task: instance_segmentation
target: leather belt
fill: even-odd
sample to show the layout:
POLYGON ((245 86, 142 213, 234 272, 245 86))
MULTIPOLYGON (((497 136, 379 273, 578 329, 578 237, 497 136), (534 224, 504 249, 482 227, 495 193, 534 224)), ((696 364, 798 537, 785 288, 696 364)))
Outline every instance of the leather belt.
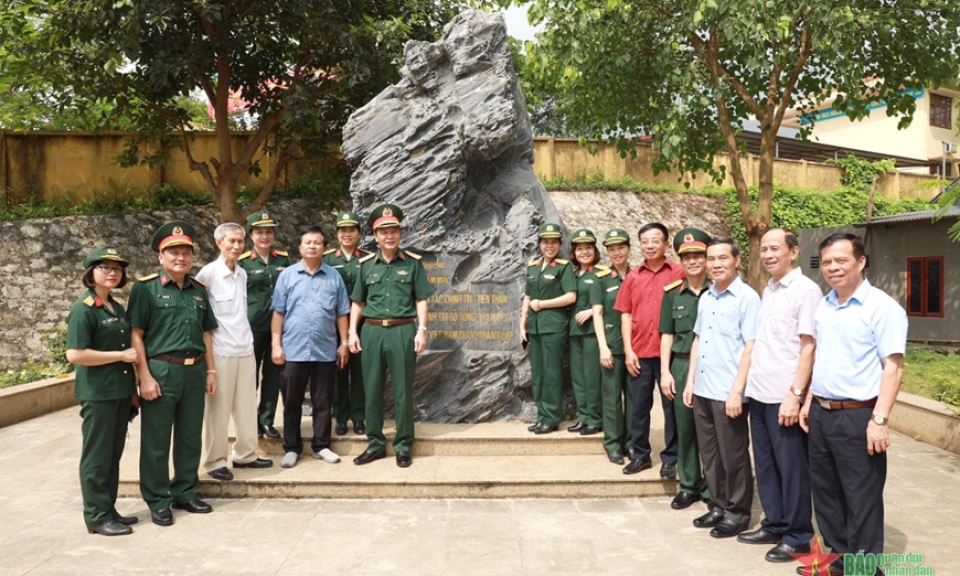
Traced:
POLYGON ((383 327, 391 327, 413 323, 418 320, 414 317, 409 318, 391 319, 381 319, 365 318, 365 323, 377 325, 383 327))
POLYGON ((672 354, 672 358, 676 358, 689 360, 690 358, 690 354, 688 353, 681 353, 673 352, 672 354))
POLYGON ((830 400, 814 396, 813 397, 823 409, 830 410, 858 409, 876 406, 877 398, 865 401, 841 400, 830 400))
POLYGON ((179 357, 162 354, 153 357, 153 359, 170 363, 191 366, 203 360, 203 354, 200 354, 194 357, 179 357))

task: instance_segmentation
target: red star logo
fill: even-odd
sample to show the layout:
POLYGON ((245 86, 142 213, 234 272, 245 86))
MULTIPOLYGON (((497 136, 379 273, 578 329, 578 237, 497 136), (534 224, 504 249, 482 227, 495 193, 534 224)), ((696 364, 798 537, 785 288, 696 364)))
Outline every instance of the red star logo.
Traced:
POLYGON ((791 554, 803 565, 803 576, 830 576, 830 566, 833 561, 842 557, 842 554, 828 554, 823 551, 820 538, 815 537, 811 546, 811 550, 808 554, 800 553, 791 554))

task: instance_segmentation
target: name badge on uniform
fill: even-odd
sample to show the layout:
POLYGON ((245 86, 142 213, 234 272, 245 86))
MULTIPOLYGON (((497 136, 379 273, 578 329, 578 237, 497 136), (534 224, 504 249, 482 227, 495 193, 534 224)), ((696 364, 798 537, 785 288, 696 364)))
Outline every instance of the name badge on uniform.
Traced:
POLYGON ((194 296, 193 298, 198 301, 203 301, 203 298, 200 296, 194 296))
POLYGON ((262 274, 266 271, 263 269, 258 269, 254 270, 248 271, 248 274, 251 275, 262 274))
POLYGON ((277 266, 276 269, 277 271, 281 271, 285 269, 287 267, 283 266, 277 266))
POLYGON ((617 290, 618 290, 619 286, 614 286, 610 287, 605 291, 610 292, 617 290))
POLYGON ((345 266, 341 264, 342 265, 336 265, 332 267, 336 269, 342 268, 345 266))
POLYGON ((594 280, 590 279, 586 279, 588 280, 584 280, 584 283, 589 285, 594 283, 594 280))
POLYGON ((556 276, 554 275, 550 275, 544 274, 542 277, 545 279, 551 280, 556 278, 556 276))
POLYGON ((677 311, 686 309, 685 308, 685 306, 681 305, 679 306, 677 306, 673 307, 673 310, 677 310, 677 311))
POLYGON ((118 322, 119 320, 120 319, 110 317, 112 318, 110 318, 102 320, 101 324, 105 325, 109 323, 118 322))
POLYGON ((172 296, 167 294, 158 294, 157 297, 161 299, 172 299, 172 296))
POLYGON ((401 269, 396 272, 396 274, 400 276, 404 276, 408 275, 408 271, 407 270, 401 269))

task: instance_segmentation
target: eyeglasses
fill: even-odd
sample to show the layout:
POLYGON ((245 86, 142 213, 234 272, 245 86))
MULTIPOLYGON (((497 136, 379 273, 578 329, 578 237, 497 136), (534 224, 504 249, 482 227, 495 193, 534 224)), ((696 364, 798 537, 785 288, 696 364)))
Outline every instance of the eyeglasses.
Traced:
POLYGON ((99 265, 95 267, 95 268, 104 274, 108 275, 112 273, 121 274, 123 273, 123 267, 111 266, 99 265))

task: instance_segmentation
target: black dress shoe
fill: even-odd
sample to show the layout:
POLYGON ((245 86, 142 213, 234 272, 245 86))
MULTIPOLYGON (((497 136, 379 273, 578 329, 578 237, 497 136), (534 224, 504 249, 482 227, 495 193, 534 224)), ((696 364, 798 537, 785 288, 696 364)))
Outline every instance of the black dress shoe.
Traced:
POLYGON ((685 509, 701 499, 699 495, 680 491, 673 499, 671 503, 671 508, 675 510, 680 510, 685 509))
MULTIPOLYGON (((795 569, 797 574, 803 576, 809 576, 812 574, 818 576, 822 573, 820 568, 815 571, 810 568, 810 566, 799 566, 795 569)), ((844 576, 844 569, 842 563, 839 564, 831 563, 828 568, 829 576, 844 576)))
POLYGON ((740 534, 737 538, 738 542, 750 544, 778 544, 781 540, 781 535, 765 531, 762 527, 757 530, 740 534))
MULTIPOLYGON (((229 481, 234 479, 233 475, 226 467, 222 467, 210 471, 209 475, 213 478, 220 481, 229 481)), ((236 464, 233 465, 236 467, 236 464)))
POLYGON ((711 528, 716 526, 722 522, 724 517, 723 513, 711 509, 709 512, 693 520, 693 526, 700 528, 711 528))
POLYGON ((594 435, 602 431, 602 427, 592 426, 585 426, 580 430, 580 434, 585 436, 594 435))
POLYGON ((802 546, 794 547, 781 542, 765 554, 765 559, 770 562, 779 563, 791 562, 797 560, 792 554, 808 554, 810 551, 810 545, 808 544, 802 546))
POLYGON ((151 519, 153 523, 162 526, 171 526, 174 522, 174 518, 169 507, 163 509, 155 510, 151 510, 151 519))
POLYGON ((624 465, 624 458, 621 452, 617 450, 612 451, 608 451, 607 454, 608 460, 613 463, 619 465, 624 465))
POLYGON ((355 435, 364 435, 365 433, 365 425, 363 421, 359 421, 361 422, 355 422, 353 427, 355 435))
POLYGON ((197 499, 189 502, 181 503, 173 502, 173 508, 184 510, 191 513, 209 513, 213 511, 213 507, 201 500, 197 499))
POLYGON ((551 433, 557 430, 557 425, 548 425, 541 423, 536 427, 534 428, 533 433, 539 435, 551 433))
POLYGON ((740 533, 748 527, 748 522, 737 522, 725 519, 715 526, 710 532, 710 536, 716 538, 727 538, 732 537, 740 533))
POLYGON ((405 468, 409 467, 412 463, 412 459, 411 455, 409 451, 397 451, 396 454, 396 463, 398 467, 405 468))
POLYGON ((256 460, 246 463, 234 462, 232 464, 233 468, 246 468, 263 469, 272 467, 274 463, 273 461, 268 459, 263 459, 258 457, 254 459, 256 460))
POLYGON ((567 427, 567 431, 572 433, 576 433, 581 431, 582 429, 586 428, 586 425, 582 422, 577 421, 577 423, 571 426, 567 427))
POLYGON ((127 526, 130 526, 138 523, 139 519, 135 516, 119 516, 119 515, 114 518, 115 521, 127 526))
POLYGON ((527 427, 527 430, 531 432, 533 432, 535 428, 539 426, 541 424, 538 422, 527 427))
POLYGON ((271 425, 260 425, 260 435, 272 439, 277 439, 281 438, 281 434, 277 431, 275 427, 271 425))
POLYGON ((633 459, 627 466, 623 468, 622 472, 625 474, 632 474, 639 473, 640 471, 652 468, 652 461, 649 459, 633 459))
POLYGON ((359 465, 364 465, 372 462, 376 460, 382 459, 386 457, 386 450, 374 451, 367 450, 353 460, 354 464, 359 465))
POLYGON ((348 426, 346 422, 337 422, 334 430, 335 434, 341 436, 347 434, 348 430, 348 426))
POLYGON ((94 526, 87 526, 88 533, 93 534, 95 533, 106 536, 114 536, 131 534, 134 531, 130 527, 115 520, 111 520, 102 524, 94 526))
POLYGON ((669 463, 663 463, 661 467, 660 474, 661 478, 665 480, 671 480, 676 479, 677 475, 675 464, 669 463))

